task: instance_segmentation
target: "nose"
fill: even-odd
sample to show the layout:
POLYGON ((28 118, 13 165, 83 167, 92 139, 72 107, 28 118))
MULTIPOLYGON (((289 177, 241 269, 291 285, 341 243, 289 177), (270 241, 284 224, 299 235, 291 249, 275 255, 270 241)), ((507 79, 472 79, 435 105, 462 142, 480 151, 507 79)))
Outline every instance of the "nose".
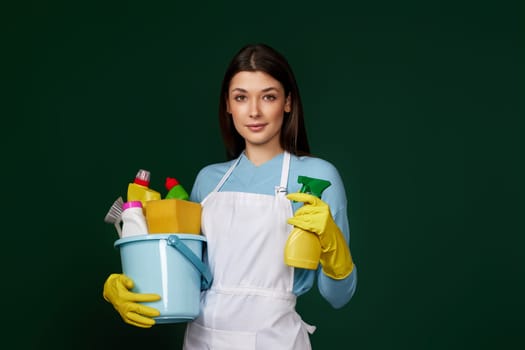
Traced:
POLYGON ((260 109, 259 102, 257 99, 253 99, 250 104, 250 117, 253 118, 258 118, 260 115, 260 109))

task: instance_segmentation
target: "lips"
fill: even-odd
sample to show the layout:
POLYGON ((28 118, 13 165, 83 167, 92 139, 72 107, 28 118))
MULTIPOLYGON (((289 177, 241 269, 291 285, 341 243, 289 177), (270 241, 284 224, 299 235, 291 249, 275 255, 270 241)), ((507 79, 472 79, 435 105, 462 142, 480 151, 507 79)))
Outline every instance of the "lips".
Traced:
POLYGON ((267 124, 261 123, 258 123, 254 124, 249 124, 245 126, 249 129, 249 130, 253 132, 257 132, 263 130, 267 124))

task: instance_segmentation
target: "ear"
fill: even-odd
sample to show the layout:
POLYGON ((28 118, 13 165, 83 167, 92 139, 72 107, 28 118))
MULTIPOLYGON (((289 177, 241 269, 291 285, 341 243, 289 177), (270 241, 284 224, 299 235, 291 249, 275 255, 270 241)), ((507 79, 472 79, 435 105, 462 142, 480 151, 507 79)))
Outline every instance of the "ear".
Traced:
POLYGON ((290 113, 291 111, 291 95, 289 94, 286 98, 285 107, 284 105, 284 110, 286 113, 290 113))
POLYGON ((230 103, 229 104, 229 99, 226 99, 226 110, 228 114, 231 114, 230 103))

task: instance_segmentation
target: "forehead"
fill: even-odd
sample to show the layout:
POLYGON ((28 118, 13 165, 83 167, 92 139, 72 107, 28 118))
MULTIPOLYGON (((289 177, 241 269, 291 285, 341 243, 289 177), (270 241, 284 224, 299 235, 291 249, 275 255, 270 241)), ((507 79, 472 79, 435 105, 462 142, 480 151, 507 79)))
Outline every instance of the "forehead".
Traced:
POLYGON ((229 90, 238 89, 249 91, 257 91, 273 87, 279 90, 283 90, 282 84, 277 80, 270 75, 266 73, 259 71, 251 72, 253 71, 242 71, 235 74, 232 78, 230 82, 229 90))

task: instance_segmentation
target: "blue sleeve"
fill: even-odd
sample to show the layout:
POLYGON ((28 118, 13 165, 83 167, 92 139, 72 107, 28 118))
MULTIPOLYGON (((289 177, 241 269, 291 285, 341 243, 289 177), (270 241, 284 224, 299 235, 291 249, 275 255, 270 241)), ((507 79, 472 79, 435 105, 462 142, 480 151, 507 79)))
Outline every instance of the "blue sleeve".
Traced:
POLYGON ((341 308, 347 304, 353 296, 355 292, 357 284, 357 268, 354 266, 352 273, 346 278, 342 280, 335 280, 320 272, 318 274, 318 288, 321 294, 330 304, 334 308, 341 308))
POLYGON ((203 187, 207 187, 205 186, 206 180, 207 178, 205 174, 206 172, 206 168, 202 168, 199 172, 194 182, 190 195, 190 201, 196 202, 199 203, 204 199, 203 195, 205 191, 204 192, 203 187))
MULTIPOLYGON (((337 169, 330 163, 319 159, 306 157, 297 159, 297 165, 291 174, 296 179, 298 174, 316 178, 328 180, 331 184, 323 193, 321 198, 328 204, 335 222, 340 229, 348 245, 350 245, 350 231, 347 212, 347 198, 343 182, 337 169)), ((350 275, 344 279, 340 280, 336 280, 324 274, 320 266, 317 271, 296 269, 296 276, 294 280, 294 293, 298 295, 302 294, 311 288, 314 279, 317 278, 318 290, 323 297, 333 308, 340 308, 347 304, 351 299, 355 292, 357 284, 357 270, 356 265, 350 275)), ((290 189, 294 191, 298 190, 298 186, 290 186, 290 189)), ((299 209, 295 205, 294 210, 299 209)))

